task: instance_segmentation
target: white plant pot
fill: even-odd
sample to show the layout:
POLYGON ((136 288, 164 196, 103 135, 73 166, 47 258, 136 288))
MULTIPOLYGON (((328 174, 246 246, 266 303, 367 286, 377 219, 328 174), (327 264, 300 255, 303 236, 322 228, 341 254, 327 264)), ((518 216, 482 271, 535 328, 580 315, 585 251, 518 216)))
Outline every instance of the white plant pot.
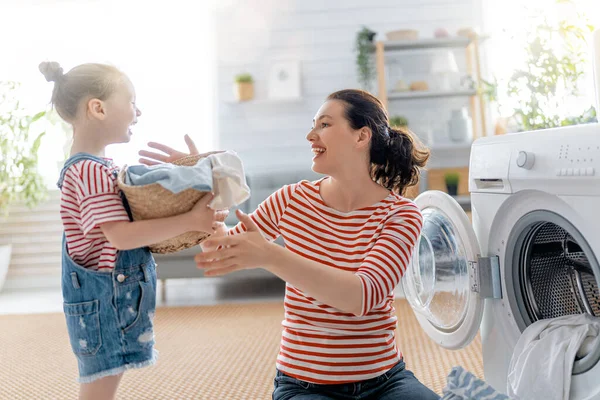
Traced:
POLYGON ((12 249, 12 245, 0 245, 0 292, 1 292, 7 276, 8 270, 10 263, 12 249))

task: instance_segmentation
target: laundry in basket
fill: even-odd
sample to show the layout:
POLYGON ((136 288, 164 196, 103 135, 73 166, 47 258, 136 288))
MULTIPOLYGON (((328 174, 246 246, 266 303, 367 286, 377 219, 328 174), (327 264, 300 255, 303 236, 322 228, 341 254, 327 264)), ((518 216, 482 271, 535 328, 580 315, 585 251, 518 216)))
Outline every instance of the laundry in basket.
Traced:
MULTIPOLYGON (((249 198, 250 191, 246 183, 243 164, 235 152, 227 151, 206 156, 202 155, 184 157, 171 164, 162 164, 151 166, 140 165, 125 167, 119 173, 117 182, 126 199, 134 221, 169 217, 187 212, 205 195, 212 192, 214 196, 209 206, 214 209, 227 209, 240 204, 249 198)), ((148 246, 153 253, 173 253, 197 245, 211 235, 206 232, 187 232, 174 238, 148 246)))

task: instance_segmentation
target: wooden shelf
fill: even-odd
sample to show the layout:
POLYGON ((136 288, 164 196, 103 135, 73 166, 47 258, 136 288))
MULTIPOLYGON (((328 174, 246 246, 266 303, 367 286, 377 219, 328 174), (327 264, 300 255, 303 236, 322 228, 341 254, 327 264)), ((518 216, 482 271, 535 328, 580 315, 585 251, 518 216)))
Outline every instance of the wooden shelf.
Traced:
POLYGON ((287 104, 291 104, 300 103, 305 100, 302 96, 297 98, 293 98, 271 99, 255 99, 244 101, 230 100, 226 100, 224 103, 232 105, 242 105, 246 104, 251 105, 270 105, 287 104))
POLYGON ((439 98, 462 97, 468 97, 475 96, 478 92, 475 90, 458 90, 456 91, 424 91, 388 92, 388 100, 404 100, 409 99, 432 98, 439 98))
MULTIPOLYGON (((437 38, 430 38, 410 40, 382 41, 385 50, 394 51, 408 50, 429 49, 452 48, 465 48, 474 41, 472 39, 464 37, 456 36, 457 37, 437 38)), ((480 43, 487 39, 487 36, 482 36, 477 38, 480 43)), ((373 45, 373 50, 376 48, 373 45)))

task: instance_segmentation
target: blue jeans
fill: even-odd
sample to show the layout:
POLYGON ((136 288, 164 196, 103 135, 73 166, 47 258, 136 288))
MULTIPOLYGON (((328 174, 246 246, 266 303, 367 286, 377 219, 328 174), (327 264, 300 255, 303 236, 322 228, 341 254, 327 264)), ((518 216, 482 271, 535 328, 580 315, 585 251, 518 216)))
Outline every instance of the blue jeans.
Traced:
POLYGON ((391 369, 378 377, 355 383, 328 385, 320 385, 298 380, 287 375, 278 370, 274 382, 273 400, 390 400, 394 399, 411 400, 439 400, 440 397, 417 380, 413 373, 405 369, 405 363, 401 360, 391 369))

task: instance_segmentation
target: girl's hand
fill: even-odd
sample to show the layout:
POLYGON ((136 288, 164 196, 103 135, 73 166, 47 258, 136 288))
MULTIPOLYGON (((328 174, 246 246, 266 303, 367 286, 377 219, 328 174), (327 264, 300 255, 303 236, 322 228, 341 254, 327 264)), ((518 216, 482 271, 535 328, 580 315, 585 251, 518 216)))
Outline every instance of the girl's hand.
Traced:
POLYGON ((200 231, 210 233, 212 233, 219 229, 229 214, 229 210, 214 210, 209 207, 210 202, 214 196, 211 194, 207 194, 196 203, 192 209, 188 213, 190 218, 189 219, 188 231, 200 231))
POLYGON ((206 276, 213 276, 224 275, 238 270, 262 267, 266 266, 270 259, 269 253, 271 246, 278 246, 269 242, 263 237, 258 228, 250 218, 250 217, 239 210, 235 210, 238 218, 246 227, 246 232, 241 234, 207 239, 203 244, 203 249, 207 249, 207 251, 198 254, 194 257, 198 267, 204 269, 206 276))
MULTIPOLYGON (((185 134, 184 139, 188 148, 189 153, 181 152, 163 144, 154 142, 148 142, 148 147, 161 151, 166 154, 145 150, 140 150, 138 154, 145 159, 140 157, 139 162, 146 165, 154 165, 162 163, 171 163, 184 157, 191 155, 196 155, 200 154, 191 138, 185 134)), ((219 153, 219 151, 214 151, 206 153, 202 155, 207 156, 212 154, 219 153)))

